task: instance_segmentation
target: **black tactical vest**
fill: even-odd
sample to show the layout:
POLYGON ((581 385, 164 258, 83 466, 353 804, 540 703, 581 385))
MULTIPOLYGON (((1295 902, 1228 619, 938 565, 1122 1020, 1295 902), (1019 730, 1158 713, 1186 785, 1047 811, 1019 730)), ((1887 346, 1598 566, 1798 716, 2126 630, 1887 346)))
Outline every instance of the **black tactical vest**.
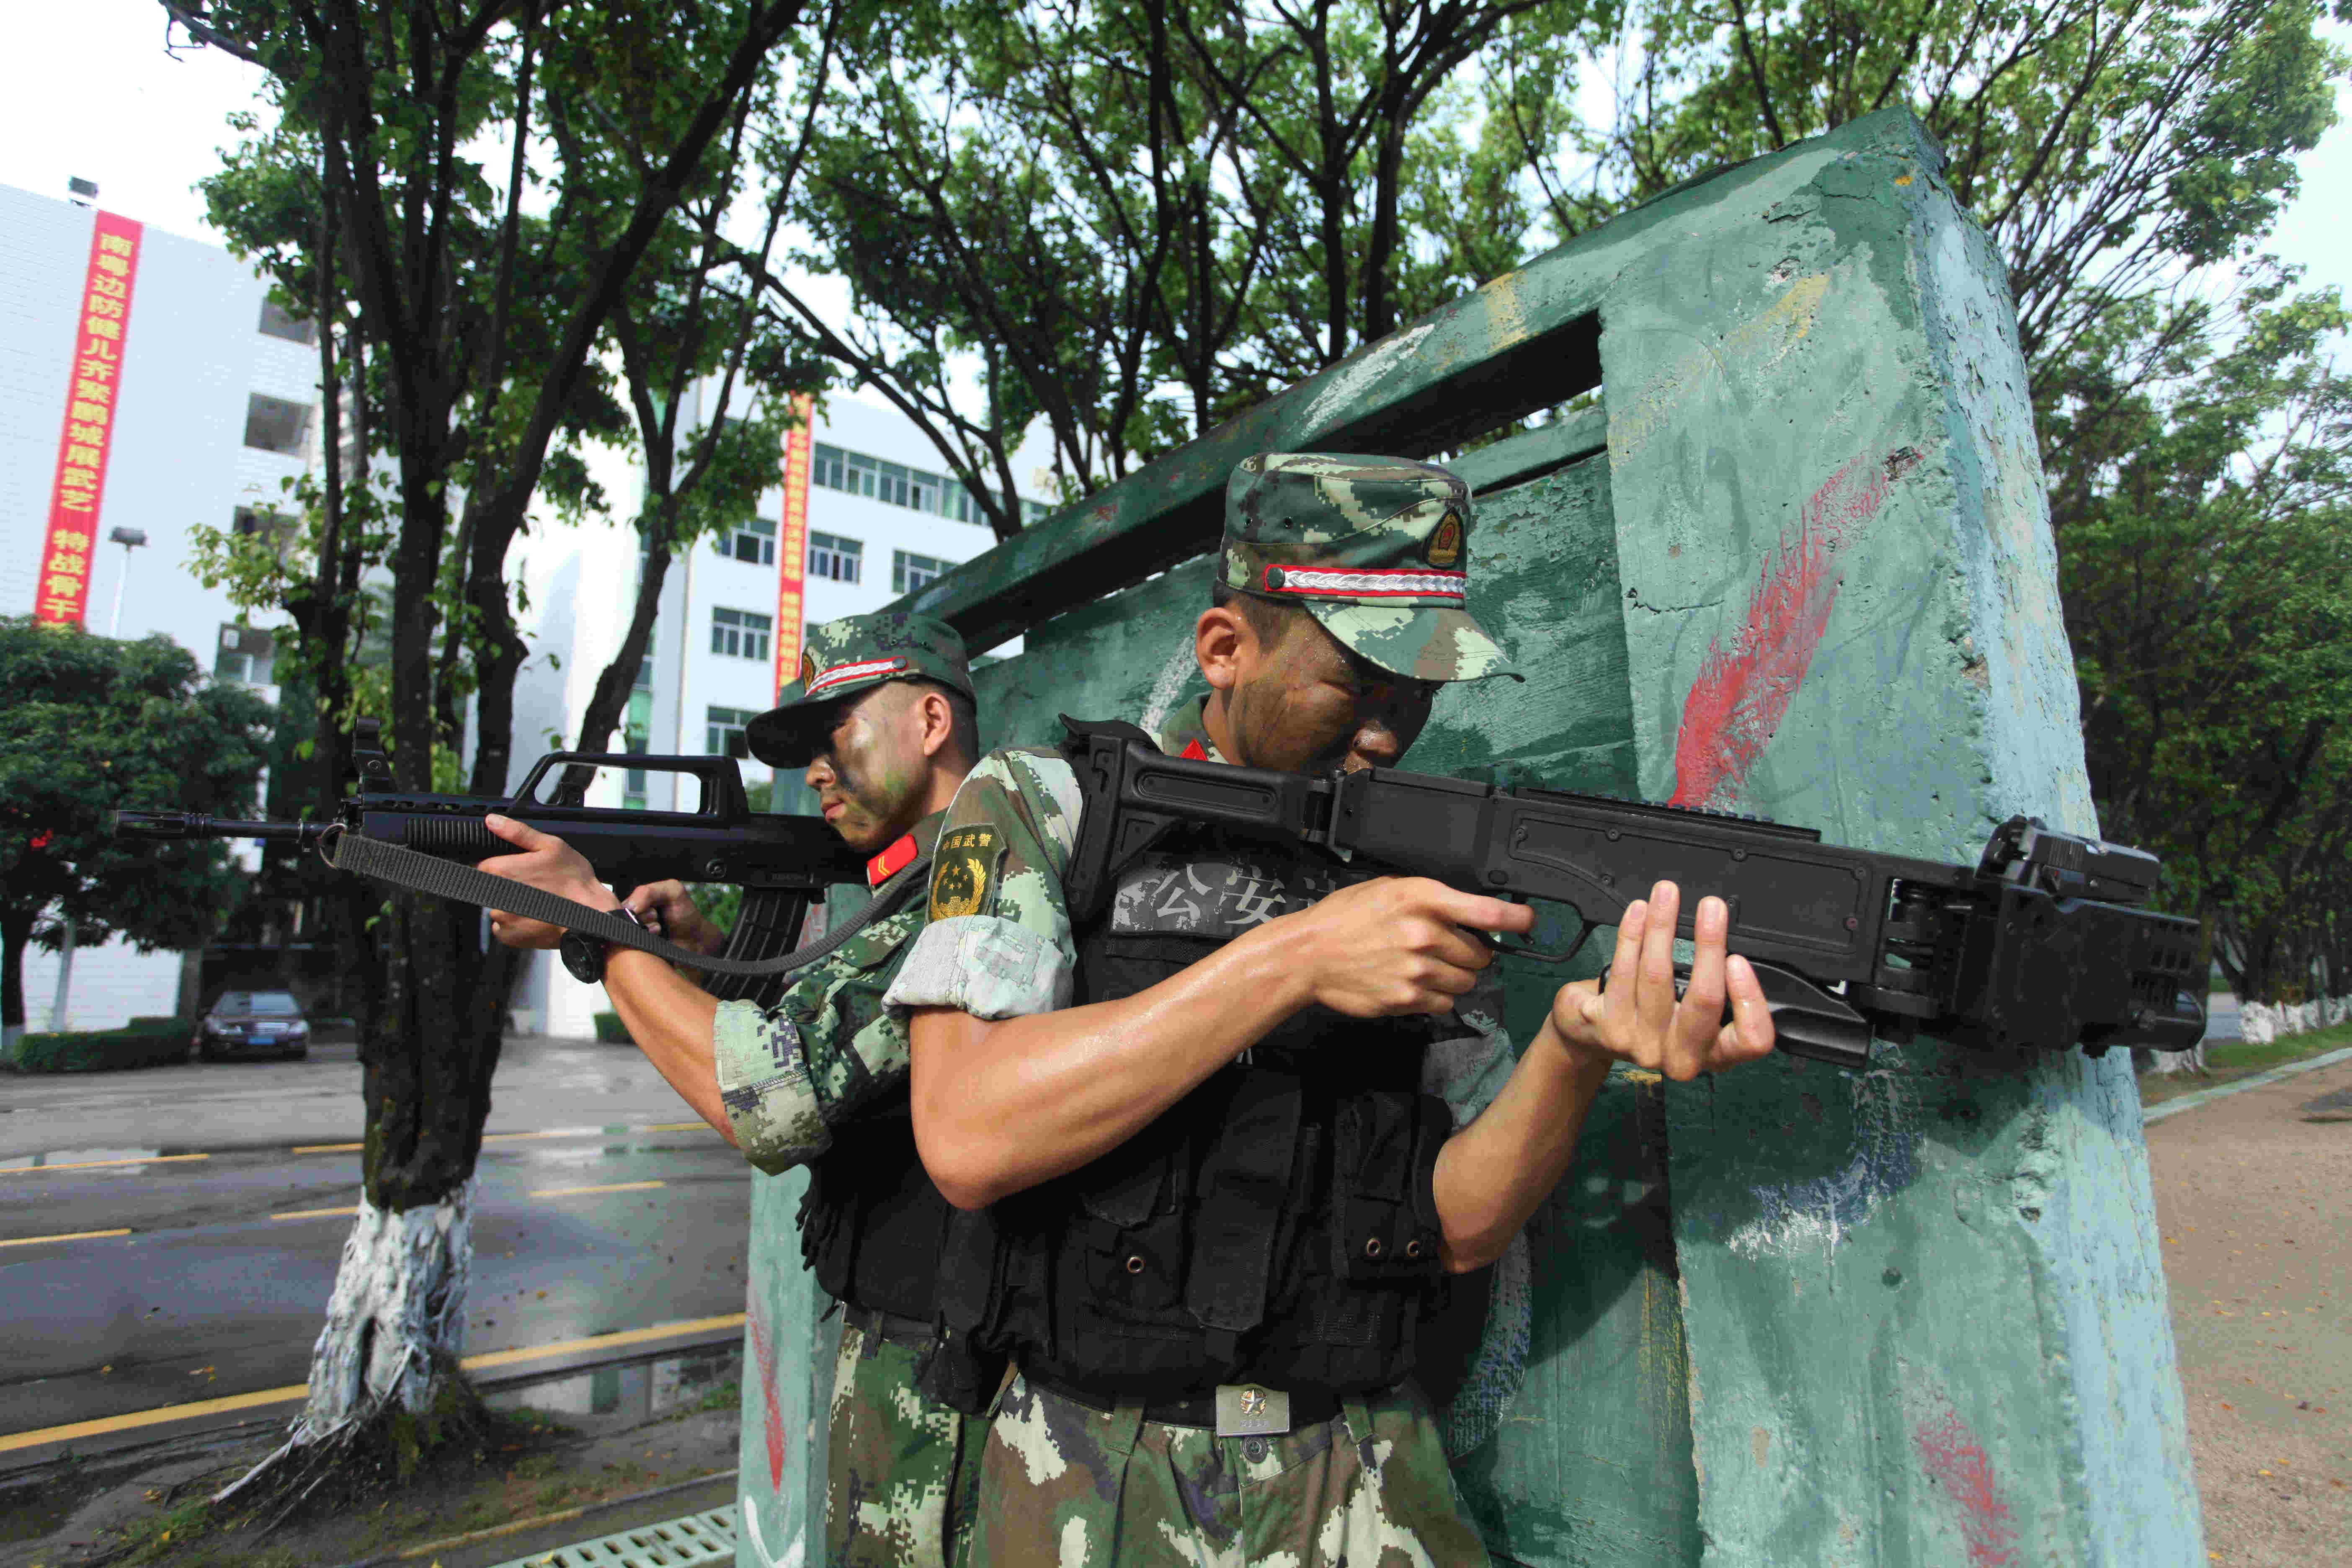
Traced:
POLYGON ((857 1118, 824 1154, 808 1163, 809 1183, 798 1213, 804 1260, 824 1292, 845 1304, 929 1321, 935 1315, 939 1264, 952 1210, 932 1184, 919 1157, 904 1090, 890 1110, 857 1118))
MULTIPOLYGON (((1453 1125, 1446 1102, 1419 1091, 1423 1057, 1439 1022, 1423 1016, 1359 1021, 1316 1007, 1293 1017, 1122 1145, 1077 1171, 1003 1200, 981 1215, 958 1215, 940 1288, 948 1351, 1008 1353, 1042 1379, 1114 1398, 1186 1398, 1231 1382, 1353 1393, 1389 1386, 1412 1370, 1415 1328, 1441 1289, 1440 1235, 1432 1186, 1437 1153, 1453 1125)), ((1090 916, 1076 910, 1077 1005, 1145 991, 1255 925, 1312 902, 1351 877, 1338 861, 1199 830, 1162 841, 1118 876, 1107 907, 1090 916)), ((926 1375, 932 1396, 974 1407, 946 1353, 926 1375)))

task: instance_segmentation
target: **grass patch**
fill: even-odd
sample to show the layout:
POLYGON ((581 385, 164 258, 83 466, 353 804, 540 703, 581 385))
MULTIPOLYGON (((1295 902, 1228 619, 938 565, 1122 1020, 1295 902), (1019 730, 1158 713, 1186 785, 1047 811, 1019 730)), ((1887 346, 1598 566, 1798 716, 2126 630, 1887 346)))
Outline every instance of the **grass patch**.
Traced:
POLYGON ((2278 1038, 2267 1044, 2253 1044, 2241 1040, 2209 1043, 2206 1048, 2207 1073, 2188 1073, 2166 1077, 2145 1073, 2138 1079, 2143 1104, 2151 1106, 2174 1098, 2240 1080, 2273 1068, 2352 1046, 2352 1023, 2278 1038))
POLYGON ((692 1407, 697 1413, 738 1408, 741 1398, 739 1381, 730 1381, 709 1389, 692 1407))

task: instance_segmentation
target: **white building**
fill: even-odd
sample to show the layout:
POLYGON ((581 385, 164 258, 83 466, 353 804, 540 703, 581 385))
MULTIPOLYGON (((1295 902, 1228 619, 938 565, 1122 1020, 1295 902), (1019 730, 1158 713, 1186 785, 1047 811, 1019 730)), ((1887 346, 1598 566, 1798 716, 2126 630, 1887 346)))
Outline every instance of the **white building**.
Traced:
MULTIPOLYGON (((255 685, 273 702, 268 632, 239 633, 226 593, 203 587, 191 574, 190 531, 196 525, 248 525, 280 502, 283 484, 306 470, 316 441, 317 356, 309 327, 270 306, 256 273, 218 247, 145 227, 137 234, 135 268, 118 322, 110 433, 82 618, 90 632, 137 639, 159 632, 194 652, 205 668, 255 685), (109 542, 115 529, 143 532, 143 548, 109 542)), ((92 271, 96 208, 0 186, 0 615, 32 614, 43 588, 49 519, 79 365, 86 280, 92 271)), ((142 955, 118 941, 77 953, 64 1025, 79 1030, 174 1012, 183 961, 172 952, 142 955)), ((58 960, 35 950, 25 960, 27 1026, 48 1027, 58 960)))
MULTIPOLYGON (((950 567, 987 551, 994 541, 917 428, 893 409, 838 394, 814 412, 801 590, 804 626, 878 609, 950 567)), ((741 752, 742 725, 775 701, 784 493, 781 482, 760 499, 757 515, 721 538, 702 541, 671 561, 651 646, 623 737, 613 745, 658 754, 737 754, 756 810, 762 809, 771 771, 741 752)), ((529 591, 532 655, 516 687, 516 784, 539 747, 565 750, 573 742, 598 676, 618 649, 635 600, 639 549, 637 536, 626 527, 535 528, 509 559, 509 574, 529 591)), ((543 953, 517 990, 517 1026, 567 1037, 593 1033, 594 1014, 609 1008, 601 988, 582 985, 543 953)), ((671 807, 670 776, 655 772, 600 779, 589 805, 671 807)), ((643 471, 606 456, 597 474, 620 517, 634 516, 643 491, 643 471)), ((709 411, 689 406, 680 426, 699 425, 709 411)), ((1024 499, 1029 517, 1043 515, 1045 502, 1024 499)), ((1023 453, 1016 473, 1029 473, 1033 453, 1023 453)))
MULTIPOLYGON (((239 631, 227 595, 194 580, 189 532, 195 524, 256 528, 318 455, 318 354, 310 328, 270 305, 259 277, 219 247, 149 228, 139 231, 83 615, 87 630, 134 638, 160 632, 195 652, 204 667, 275 700, 268 630, 239 631), (118 526, 143 531, 143 548, 104 542, 118 526)), ((48 523, 76 376, 97 209, 0 186, 0 615, 32 613, 41 594, 48 523)), ((876 609, 993 542, 918 430, 892 409, 837 394, 814 416, 802 591, 805 624, 876 609)), ((616 748, 694 755, 739 751, 743 723, 774 702, 783 492, 780 478, 738 530, 680 552, 667 572, 650 656, 616 748)), ((640 547, 626 521, 575 528, 541 519, 515 545, 509 574, 529 592, 521 628, 533 651, 517 684, 513 787, 541 752, 572 744, 598 674, 616 652, 635 602, 640 547)), ((119 942, 77 953, 63 1027, 97 1028, 174 1011, 183 984, 181 954, 140 954, 119 942)), ((584 1036, 605 1001, 543 955, 517 993, 518 1025, 584 1036)), ((589 456, 620 521, 636 514, 644 472, 619 453, 589 456)), ((27 1026, 49 1028, 58 960, 35 950, 25 960, 27 1026)), ((670 805, 665 774, 602 780, 590 804, 670 805)), ((745 758, 755 808, 764 805, 768 770, 745 758)), ((692 430, 708 414, 689 406, 680 426, 692 430)))

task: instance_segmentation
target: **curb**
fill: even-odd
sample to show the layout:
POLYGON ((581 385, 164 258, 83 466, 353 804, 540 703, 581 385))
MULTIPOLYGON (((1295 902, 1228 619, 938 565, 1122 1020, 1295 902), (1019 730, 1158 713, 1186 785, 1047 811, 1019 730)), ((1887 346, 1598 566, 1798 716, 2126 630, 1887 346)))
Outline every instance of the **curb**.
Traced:
POLYGON ((2178 1114, 2229 1096, 2263 1087, 2280 1080, 2352 1059, 2352 1046, 2267 1070, 2246 1079, 2179 1097, 2144 1112, 2144 1125, 2156 1123, 2178 1114))
MULTIPOLYGON (((243 1408, 258 1412, 249 1415, 221 1408, 95 1435, 95 1440, 61 1437, 19 1448, 0 1461, 0 1485, 19 1486, 31 1475, 71 1450, 80 1460, 115 1462, 131 1459, 139 1452, 194 1442, 232 1438, 251 1429, 287 1423, 300 1395, 290 1394, 279 1400, 255 1401, 243 1408)), ((514 1352, 489 1352, 482 1359, 490 1364, 467 1368, 467 1381, 481 1394, 502 1393, 608 1368, 648 1363, 675 1356, 740 1346, 743 1331, 740 1325, 684 1333, 546 1357, 523 1365, 505 1359, 514 1352)))

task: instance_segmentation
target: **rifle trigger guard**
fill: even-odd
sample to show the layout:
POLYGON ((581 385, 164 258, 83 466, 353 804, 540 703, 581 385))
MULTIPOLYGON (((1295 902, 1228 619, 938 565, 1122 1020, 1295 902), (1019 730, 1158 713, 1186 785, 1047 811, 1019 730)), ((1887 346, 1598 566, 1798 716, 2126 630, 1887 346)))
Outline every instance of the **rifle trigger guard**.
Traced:
POLYGON ((1486 944, 1497 956, 1521 958, 1554 965, 1563 964, 1574 959, 1585 945, 1595 927, 1593 922, 1582 921, 1580 916, 1580 930, 1574 942, 1565 950, 1557 953, 1548 952, 1528 945, 1507 946, 1491 933, 1481 933, 1486 944))

